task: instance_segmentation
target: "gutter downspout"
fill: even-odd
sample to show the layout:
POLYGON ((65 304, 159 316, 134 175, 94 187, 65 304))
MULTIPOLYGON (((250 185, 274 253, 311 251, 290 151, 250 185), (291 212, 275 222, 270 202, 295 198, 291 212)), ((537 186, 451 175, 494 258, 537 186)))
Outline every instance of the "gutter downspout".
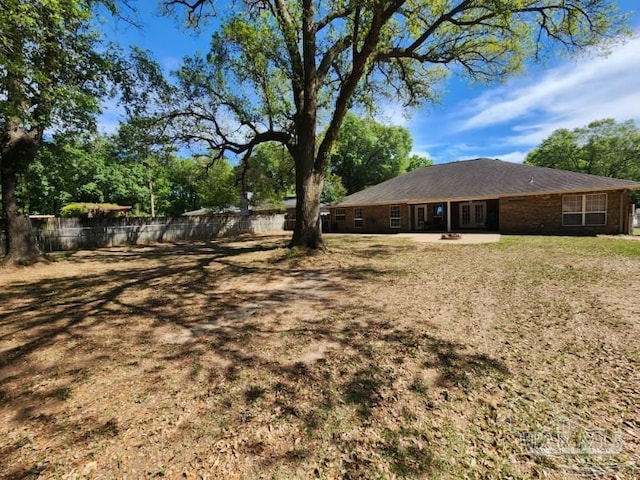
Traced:
POLYGON ((451 202, 449 201, 447 201, 447 233, 451 233, 451 202))

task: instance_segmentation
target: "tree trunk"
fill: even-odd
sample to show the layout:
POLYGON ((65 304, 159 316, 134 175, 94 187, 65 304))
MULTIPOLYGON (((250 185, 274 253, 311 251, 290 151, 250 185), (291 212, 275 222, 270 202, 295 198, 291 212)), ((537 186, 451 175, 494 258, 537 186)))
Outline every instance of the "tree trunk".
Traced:
POLYGON ((299 247, 316 250, 324 250, 324 245, 321 233, 320 214, 320 195, 322 190, 324 178, 324 172, 318 172, 313 169, 313 157, 310 162, 310 166, 302 162, 298 163, 296 170, 296 221, 293 236, 289 245, 290 248, 299 247))
POLYGON ((155 218, 156 214, 155 209, 155 197, 153 187, 153 182, 151 176, 150 176, 148 181, 150 194, 150 202, 151 218, 155 218))
POLYGON ((323 186, 325 165, 324 158, 316 158, 316 139, 317 117, 318 83, 316 61, 316 26, 314 20, 314 4, 312 0, 302 0, 302 65, 303 79, 302 83, 298 83, 299 79, 294 80, 294 89, 297 100, 296 104, 298 119, 296 127, 296 145, 292 152, 296 168, 296 222, 290 248, 299 247, 315 250, 324 250, 324 244, 322 239, 320 221, 320 196, 323 186))
POLYGON ((317 168, 315 142, 315 108, 300 123, 298 134, 299 143, 293 153, 296 169, 296 221, 293 235, 289 247, 300 247, 313 250, 325 250, 322 238, 320 223, 320 195, 322 190, 324 178, 324 167, 317 168))
POLYGON ((15 264, 32 262, 39 256, 29 217, 19 214, 16 195, 18 180, 18 169, 26 168, 35 156, 37 145, 33 139, 26 134, 14 140, 4 141, 0 161, 0 172, 2 187, 2 205, 5 218, 6 231, 5 262, 15 264))

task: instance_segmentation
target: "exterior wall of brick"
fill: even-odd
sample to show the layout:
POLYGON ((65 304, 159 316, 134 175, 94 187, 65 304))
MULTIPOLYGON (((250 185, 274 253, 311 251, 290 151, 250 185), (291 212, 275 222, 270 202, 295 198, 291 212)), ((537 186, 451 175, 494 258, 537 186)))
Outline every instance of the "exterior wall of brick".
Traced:
MULTIPOLYGON (((607 193, 607 214, 606 225, 598 226, 563 226, 562 194, 512 197, 502 198, 498 200, 487 200, 487 229, 494 230, 497 226, 499 233, 512 234, 540 234, 575 235, 616 234, 626 232, 630 207, 629 191, 621 190, 617 191, 591 192, 587 193, 607 193), (493 216, 493 212, 497 213, 497 218, 493 218, 489 222, 489 216, 493 216)), ((406 204, 398 204, 400 208, 400 228, 390 228, 390 205, 381 205, 344 208, 344 220, 340 220, 337 215, 339 208, 330 207, 330 231, 349 233, 395 233, 412 231, 412 227, 416 222, 415 208, 406 204), (356 227, 354 223, 355 208, 361 208, 363 216, 362 226, 356 227)), ((459 201, 451 204, 452 231, 459 229, 459 201)), ((443 229, 446 229, 446 221, 443 229)))
POLYGON ((621 223, 621 215, 628 210, 629 198, 628 191, 610 191, 606 192, 587 192, 591 193, 607 193, 607 214, 606 225, 598 226, 564 226, 562 211, 562 194, 543 195, 501 198, 499 202, 499 218, 500 232, 507 234, 551 234, 574 235, 616 234, 624 232, 624 223, 621 223))
POLYGON ((339 220, 336 215, 339 209, 334 207, 330 208, 331 214, 331 232, 354 233, 396 233, 409 231, 409 208, 407 204, 393 204, 400 206, 400 228, 391 228, 390 224, 391 220, 390 215, 391 209, 391 205, 381 205, 357 207, 345 207, 344 210, 345 215, 344 220, 339 220), (354 225, 354 218, 355 208, 362 208, 363 220, 361 228, 354 225))

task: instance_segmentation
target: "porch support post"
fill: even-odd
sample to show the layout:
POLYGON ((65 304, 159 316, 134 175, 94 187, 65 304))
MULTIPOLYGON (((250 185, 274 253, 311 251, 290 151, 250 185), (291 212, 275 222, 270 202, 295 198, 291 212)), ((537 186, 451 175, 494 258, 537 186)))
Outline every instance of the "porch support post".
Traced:
POLYGON ((451 202, 449 201, 447 201, 447 232, 450 233, 451 233, 451 202))
POLYGON ((626 213, 625 205, 628 209, 629 198, 626 191, 620 191, 620 225, 619 232, 622 234, 629 234, 628 228, 628 220, 629 216, 626 213), (625 218, 627 220, 625 223, 625 218))

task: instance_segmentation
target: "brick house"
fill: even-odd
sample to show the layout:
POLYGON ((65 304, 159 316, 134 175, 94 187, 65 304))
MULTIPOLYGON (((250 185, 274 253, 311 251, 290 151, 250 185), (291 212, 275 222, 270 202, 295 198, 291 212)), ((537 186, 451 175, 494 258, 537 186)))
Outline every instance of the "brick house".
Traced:
POLYGON ((631 216, 630 191, 640 189, 640 183, 636 182, 554 169, 511 163, 495 159, 477 159, 423 167, 348 196, 330 208, 331 228, 332 232, 388 233, 426 231, 445 232, 476 231, 493 231, 508 234, 547 234, 584 235, 629 233, 631 228, 631 216))

